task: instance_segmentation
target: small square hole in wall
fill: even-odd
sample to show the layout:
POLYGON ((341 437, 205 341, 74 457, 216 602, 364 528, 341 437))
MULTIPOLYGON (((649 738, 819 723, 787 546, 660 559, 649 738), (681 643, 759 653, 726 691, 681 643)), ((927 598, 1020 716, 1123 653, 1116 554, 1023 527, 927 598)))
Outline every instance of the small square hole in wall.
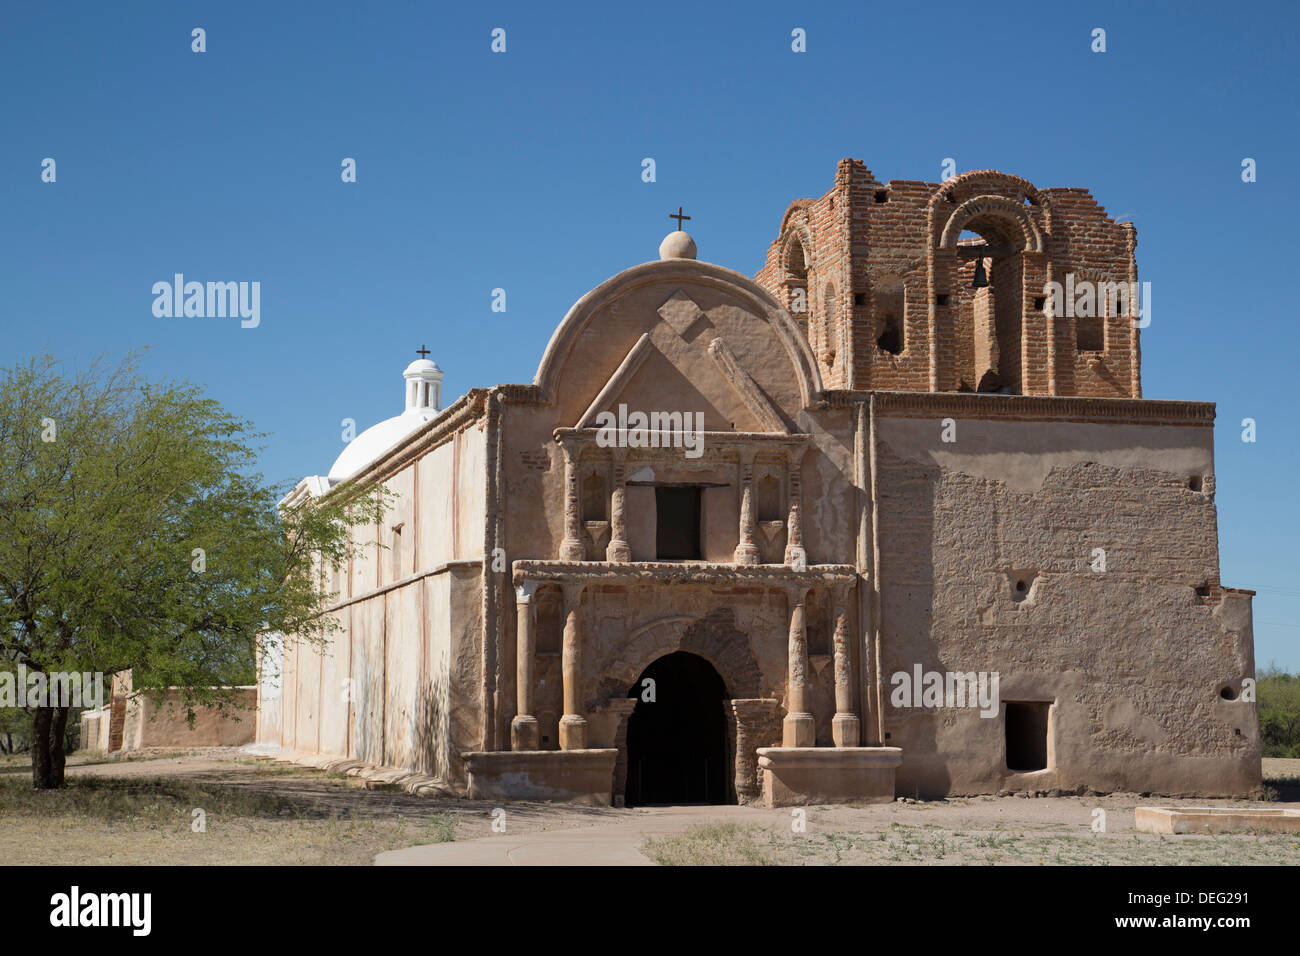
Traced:
POLYGON ((1008 770, 1019 772, 1030 772, 1047 769, 1048 741, 1048 722, 1050 702, 1042 701, 1020 702, 1006 701, 1005 707, 1006 765, 1008 770))
POLYGON ((1203 489, 1203 481, 1201 476, 1197 475, 1193 475, 1188 480, 1188 488, 1194 492, 1201 492, 1203 489))
POLYGON ((936 294, 936 304, 939 306, 947 306, 949 302, 949 294, 936 294))
POLYGON ((858 292, 854 294, 854 306, 862 306, 866 304, 866 297, 865 293, 858 292))
POLYGON ((1023 571, 1011 571, 1009 575, 1011 590, 1011 595, 1014 602, 1021 603, 1029 598, 1033 590, 1036 572, 1027 570, 1023 571))
POLYGON ((888 203, 888 192, 884 190, 875 191, 874 197, 875 203, 880 204, 888 203))
POLYGON ((1034 298, 1034 309, 1037 311, 1043 311, 1045 307, 1046 297, 1040 296, 1034 298))

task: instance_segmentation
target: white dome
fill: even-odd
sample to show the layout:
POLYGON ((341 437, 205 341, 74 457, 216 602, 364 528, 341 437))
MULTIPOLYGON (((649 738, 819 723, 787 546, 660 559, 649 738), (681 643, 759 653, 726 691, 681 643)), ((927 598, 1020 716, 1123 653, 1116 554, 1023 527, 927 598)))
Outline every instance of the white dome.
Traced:
POLYGON ((411 377, 425 375, 441 379, 442 375, 442 371, 435 362, 425 359, 419 359, 410 363, 403 373, 405 377, 411 377))
POLYGON ((330 468, 328 478, 331 484, 336 484, 358 473, 425 423, 436 417, 438 413, 434 408, 411 408, 402 414, 380 422, 364 430, 349 443, 330 468))

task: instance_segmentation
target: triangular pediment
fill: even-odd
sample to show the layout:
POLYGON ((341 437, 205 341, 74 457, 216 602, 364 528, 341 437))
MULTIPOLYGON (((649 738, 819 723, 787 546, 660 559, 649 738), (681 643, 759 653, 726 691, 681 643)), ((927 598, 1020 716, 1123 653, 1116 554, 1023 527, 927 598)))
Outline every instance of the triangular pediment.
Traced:
MULTIPOLYGON (((642 334, 577 423, 576 427, 596 427, 598 416, 607 411, 615 416, 636 411, 647 413, 702 413, 705 431, 770 432, 789 432, 778 410, 743 368, 722 339, 716 336, 693 343, 686 343, 666 316, 662 327, 642 334)), ((680 319, 689 309, 675 295, 671 312, 680 319)), ((701 312, 687 323, 688 329, 704 317, 701 312)))

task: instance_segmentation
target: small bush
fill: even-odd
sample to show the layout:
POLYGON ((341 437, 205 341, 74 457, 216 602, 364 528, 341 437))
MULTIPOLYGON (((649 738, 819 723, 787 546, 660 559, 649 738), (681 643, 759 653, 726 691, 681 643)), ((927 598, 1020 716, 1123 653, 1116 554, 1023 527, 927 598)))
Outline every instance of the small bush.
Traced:
POLYGON ((1257 696, 1263 757, 1300 758, 1300 675, 1289 674, 1271 665, 1259 673, 1257 680, 1257 696))

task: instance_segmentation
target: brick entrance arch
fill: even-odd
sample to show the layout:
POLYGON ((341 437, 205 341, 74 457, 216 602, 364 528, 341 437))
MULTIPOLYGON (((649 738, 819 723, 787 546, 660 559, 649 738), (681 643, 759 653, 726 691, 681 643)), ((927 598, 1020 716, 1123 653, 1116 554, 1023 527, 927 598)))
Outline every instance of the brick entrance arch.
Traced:
MULTIPOLYGON (((734 781, 737 749, 737 728, 731 705, 732 699, 757 697, 761 687, 761 671, 751 650, 748 634, 736 624, 733 609, 719 608, 701 617, 678 616, 661 618, 637 628, 626 635, 598 666, 602 674, 593 699, 587 703, 592 709, 602 706, 611 699, 626 699, 639 677, 653 662, 678 651, 694 654, 708 662, 723 680, 727 699, 722 702, 727 731, 727 758, 733 768, 727 780, 734 781)), ((621 797, 626 789, 627 759, 626 730, 628 715, 623 715, 616 733, 615 745, 619 751, 615 769, 614 794, 621 797)), ((729 800, 734 803, 741 794, 731 781, 729 800)))
POLYGON ((712 664, 722 678, 729 698, 751 698, 759 696, 762 674, 751 650, 748 634, 736 624, 733 609, 719 608, 702 617, 675 616, 658 619, 629 632, 598 666, 602 675, 594 699, 588 702, 588 707, 595 707, 612 697, 624 697, 635 680, 654 661, 677 650, 697 654, 712 664))

